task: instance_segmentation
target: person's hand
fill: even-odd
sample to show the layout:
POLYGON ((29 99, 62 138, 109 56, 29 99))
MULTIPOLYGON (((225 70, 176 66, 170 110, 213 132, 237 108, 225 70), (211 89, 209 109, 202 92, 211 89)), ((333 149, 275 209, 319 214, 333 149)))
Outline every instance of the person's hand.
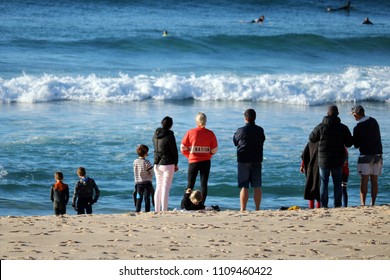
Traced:
POLYGON ((73 202, 72 206, 76 212, 78 210, 75 204, 73 202))
POLYGON ((303 173, 304 173, 305 170, 304 167, 300 167, 300 172, 303 173))
POLYGON ((179 169, 180 168, 176 165, 175 164, 174 172, 177 172, 179 169))

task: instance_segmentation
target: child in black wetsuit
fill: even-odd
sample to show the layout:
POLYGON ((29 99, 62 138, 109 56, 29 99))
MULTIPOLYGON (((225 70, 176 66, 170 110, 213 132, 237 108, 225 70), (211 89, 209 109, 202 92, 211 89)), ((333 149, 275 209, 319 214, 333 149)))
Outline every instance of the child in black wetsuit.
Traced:
POLYGON ((84 167, 79 167, 76 172, 80 179, 77 182, 75 187, 73 199, 72 203, 72 207, 77 211, 77 214, 92 214, 92 205, 97 202, 100 194, 100 191, 93 179, 86 176, 86 171, 84 167))
POLYGON ((69 190, 68 185, 63 183, 63 173, 61 172, 56 172, 54 176, 56 181, 56 183, 52 185, 51 190, 50 198, 53 203, 53 207, 55 215, 61 215, 66 214, 66 206, 68 202, 69 198, 69 190))

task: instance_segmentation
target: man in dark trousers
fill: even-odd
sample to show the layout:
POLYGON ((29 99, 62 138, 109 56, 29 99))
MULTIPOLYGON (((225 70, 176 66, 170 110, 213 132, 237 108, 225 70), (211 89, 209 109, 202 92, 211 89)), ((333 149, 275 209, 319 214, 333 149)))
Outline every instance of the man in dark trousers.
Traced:
POLYGON ((341 207, 342 203, 342 170, 345 159, 345 147, 351 147, 353 143, 353 139, 350 131, 348 127, 341 123, 337 106, 333 105, 328 107, 327 116, 324 117, 322 123, 321 123, 315 127, 309 137, 309 140, 313 143, 318 143, 318 162, 320 174, 320 193, 321 207, 328 208, 328 187, 330 174, 332 175, 334 190, 334 207, 341 207))

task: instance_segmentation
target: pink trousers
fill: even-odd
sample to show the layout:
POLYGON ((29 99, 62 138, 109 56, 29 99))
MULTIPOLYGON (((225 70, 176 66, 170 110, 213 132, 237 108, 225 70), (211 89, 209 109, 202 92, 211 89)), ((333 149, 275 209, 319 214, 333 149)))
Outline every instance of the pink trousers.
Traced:
POLYGON ((172 182, 175 169, 175 165, 154 165, 154 169, 156 180, 156 188, 154 197, 155 205, 155 212, 163 211, 167 211, 168 209, 169 192, 171 187, 172 182))

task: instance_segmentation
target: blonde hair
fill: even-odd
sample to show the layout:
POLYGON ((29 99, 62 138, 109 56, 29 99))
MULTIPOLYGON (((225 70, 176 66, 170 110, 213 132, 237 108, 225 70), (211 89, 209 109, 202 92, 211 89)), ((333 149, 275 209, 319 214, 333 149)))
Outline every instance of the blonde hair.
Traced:
POLYGON ((195 190, 191 192, 190 197, 191 202, 195 203, 193 204, 201 202, 203 198, 202 194, 199 190, 195 190))
POLYGON ((197 124, 204 127, 205 125, 206 127, 207 117, 203 112, 199 112, 196 117, 196 119, 195 119, 197 124))

